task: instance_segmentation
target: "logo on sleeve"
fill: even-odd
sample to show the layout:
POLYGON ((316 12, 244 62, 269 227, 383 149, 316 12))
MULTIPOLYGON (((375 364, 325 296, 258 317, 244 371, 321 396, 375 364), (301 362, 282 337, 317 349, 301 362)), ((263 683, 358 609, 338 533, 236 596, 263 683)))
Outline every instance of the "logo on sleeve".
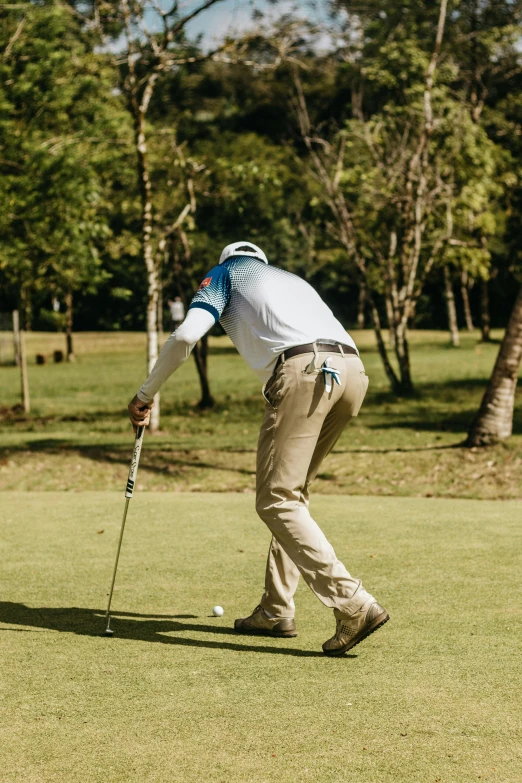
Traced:
POLYGON ((198 289, 199 290, 209 286, 212 280, 212 277, 206 277, 201 283, 198 289))

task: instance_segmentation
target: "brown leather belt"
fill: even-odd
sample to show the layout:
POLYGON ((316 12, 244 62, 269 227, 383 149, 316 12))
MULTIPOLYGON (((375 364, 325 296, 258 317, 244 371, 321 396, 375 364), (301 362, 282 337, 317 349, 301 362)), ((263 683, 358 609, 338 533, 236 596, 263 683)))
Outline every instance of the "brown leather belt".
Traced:
MULTIPOLYGON (((338 343, 324 343, 317 341, 315 344, 318 352, 340 353, 354 355, 358 356, 358 352, 351 346, 338 343)), ((278 367, 282 360, 286 360, 295 356, 306 353, 314 353, 314 343, 309 343, 292 347, 286 350, 279 356, 276 364, 276 368, 278 367)))

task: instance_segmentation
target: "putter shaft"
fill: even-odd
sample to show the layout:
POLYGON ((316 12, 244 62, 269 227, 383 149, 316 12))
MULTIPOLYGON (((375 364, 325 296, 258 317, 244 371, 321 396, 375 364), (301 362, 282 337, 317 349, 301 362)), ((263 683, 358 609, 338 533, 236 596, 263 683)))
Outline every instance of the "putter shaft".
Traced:
POLYGON ((110 620, 110 610, 116 575, 118 564, 122 541, 123 537, 130 498, 126 498, 125 506, 118 544, 110 589, 106 614, 107 622, 107 630, 109 630, 110 620))
POLYGON ((121 548, 129 504, 133 494, 143 439, 143 434, 145 427, 143 426, 137 428, 133 454, 127 482, 125 496, 126 500, 125 505, 116 554, 108 600, 106 615, 107 624, 105 634, 108 635, 112 634, 110 627, 110 611, 117 570, 121 548))

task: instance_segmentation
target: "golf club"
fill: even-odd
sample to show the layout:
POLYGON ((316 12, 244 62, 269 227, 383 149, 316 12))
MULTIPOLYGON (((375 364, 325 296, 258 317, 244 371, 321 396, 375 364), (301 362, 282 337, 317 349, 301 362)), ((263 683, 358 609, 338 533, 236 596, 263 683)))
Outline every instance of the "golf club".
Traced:
POLYGON ((107 624, 104 636, 113 636, 113 631, 110 627, 110 613, 111 603, 120 553, 126 520, 129 502, 133 495, 139 461, 143 440, 144 426, 138 426, 136 432, 133 454, 128 477, 125 495, 125 505, 123 517, 117 549, 109 595, 106 616, 107 624))

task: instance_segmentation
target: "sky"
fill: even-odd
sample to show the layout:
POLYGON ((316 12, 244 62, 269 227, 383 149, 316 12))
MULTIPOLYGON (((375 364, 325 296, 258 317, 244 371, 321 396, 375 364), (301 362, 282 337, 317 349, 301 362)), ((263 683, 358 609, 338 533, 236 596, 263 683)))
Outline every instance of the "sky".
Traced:
MULTIPOLYGON (((243 31, 253 26, 252 15, 254 4, 251 0, 224 0, 203 13, 186 26, 190 38, 198 34, 202 34, 205 47, 217 41, 222 40, 225 35, 243 31)), ((255 6, 261 10, 267 10, 267 3, 262 0, 256 0, 255 6)), ((187 10, 195 5, 191 2, 187 10)))
MULTIPOLYGON (((252 19, 253 9, 259 10, 269 19, 275 19, 284 13, 292 11, 313 21, 318 21, 324 16, 321 11, 313 8, 311 3, 304 0, 279 0, 275 3, 270 3, 266 0, 224 0, 204 12, 187 25, 186 31, 191 38, 201 33, 204 49, 211 49, 212 45, 222 40, 224 36, 243 32, 248 29, 254 28, 256 23, 252 19)), ((189 0, 184 5, 185 14, 202 3, 189 0)), ((318 9, 324 8, 325 2, 318 1, 318 9)))
MULTIPOLYGON (((204 51, 209 51, 217 47, 227 35, 234 36, 256 27, 260 23, 253 20, 253 11, 257 10, 264 14, 264 22, 268 23, 288 12, 317 24, 325 21, 327 0, 254 0, 221 0, 187 24, 185 29, 188 37, 193 39, 201 35, 202 47, 204 51)), ((161 22, 152 4, 146 7, 144 22, 150 32, 161 30, 161 22)), ((180 16, 187 15, 193 10, 201 6, 204 0, 180 0, 179 5, 180 16)), ((113 52, 120 52, 125 46, 123 33, 120 38, 107 45, 106 49, 113 52)), ((316 48, 321 49, 329 49, 331 39, 325 34, 316 39, 316 48)), ((165 11, 172 6, 172 0, 156 0, 165 11)))

